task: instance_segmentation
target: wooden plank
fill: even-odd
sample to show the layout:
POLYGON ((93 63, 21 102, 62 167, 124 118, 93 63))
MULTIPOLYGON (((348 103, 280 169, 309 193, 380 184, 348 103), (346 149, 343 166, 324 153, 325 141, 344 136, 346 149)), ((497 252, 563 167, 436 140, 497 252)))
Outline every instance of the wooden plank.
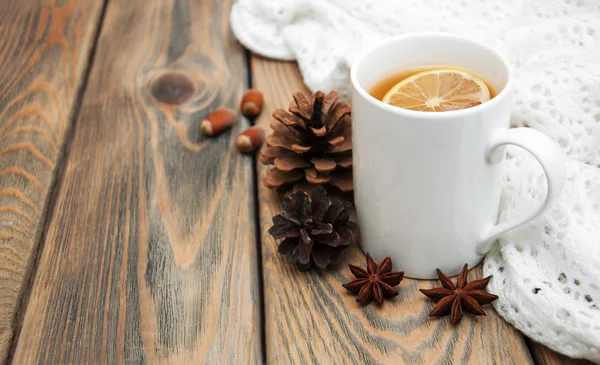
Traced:
POLYGON ((237 108, 247 77, 245 54, 229 30, 228 15, 233 0, 176 1, 172 0, 111 0, 108 4, 89 83, 85 93, 59 192, 53 204, 43 252, 14 357, 14 364, 147 364, 248 364, 262 362, 259 279, 255 235, 252 158, 236 153, 233 136, 248 123, 242 119, 233 129, 213 140, 201 136, 199 122, 212 110, 221 105, 237 108))
POLYGON ((541 365, 594 365, 589 361, 581 359, 573 359, 566 356, 558 353, 539 343, 535 342, 531 340, 528 340, 530 350, 533 358, 536 364, 541 365))
MULTIPOLYGON (((417 290, 437 286, 437 282, 405 279, 400 286, 400 295, 392 302, 388 302, 379 308, 373 304, 362 309, 341 285, 353 279, 345 264, 329 271, 303 273, 285 262, 277 252, 277 244, 267 232, 273 216, 282 210, 279 197, 262 185, 262 180, 267 169, 263 166, 259 170, 259 202, 265 296, 265 330, 267 363, 296 364, 353 364, 531 364, 532 360, 522 335, 495 313, 492 307, 486 308, 487 318, 465 317, 459 326, 452 328, 448 319, 430 320, 428 314, 433 304, 417 290)), ((273 108, 288 108, 292 91, 305 90, 296 64, 273 61, 254 56, 252 60, 253 86, 265 92, 266 109, 259 121, 262 126, 268 126, 273 108)), ((345 255, 349 263, 364 266, 364 256, 358 247, 351 247, 345 255)), ((481 275, 481 267, 470 273, 470 279, 481 275)))
POLYGON ((61 150, 74 116, 81 87, 84 83, 86 71, 102 10, 102 2, 73 0, 59 2, 48 0, 29 0, 25 1, 0 1, 0 122, 0 363, 4 363, 18 324, 18 314, 22 296, 27 289, 28 278, 37 250, 40 232, 43 227, 48 198, 52 190, 54 170, 59 163, 61 150))

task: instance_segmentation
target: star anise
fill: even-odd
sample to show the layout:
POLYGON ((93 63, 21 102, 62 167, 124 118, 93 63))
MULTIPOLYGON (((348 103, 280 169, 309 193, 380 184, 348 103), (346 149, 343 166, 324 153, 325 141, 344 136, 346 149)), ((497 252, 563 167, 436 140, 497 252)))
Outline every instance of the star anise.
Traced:
POLYGON ((392 266, 392 262, 389 256, 384 259, 379 265, 375 263, 368 252, 366 256, 367 264, 367 270, 353 265, 349 265, 350 270, 356 278, 356 280, 342 285, 349 291, 354 294, 358 294, 356 301, 362 305, 367 305, 374 299, 377 303, 382 304, 385 298, 393 298, 399 294, 392 288, 399 284, 403 278, 404 272, 391 272, 392 266))
POLYGON ((468 312, 475 315, 486 315, 481 305, 489 304, 499 297, 484 290, 491 278, 491 276, 478 280, 467 283, 467 278, 468 266, 466 263, 458 277, 456 286, 440 269, 436 270, 443 287, 431 289, 419 289, 422 293, 437 303, 430 313, 430 316, 444 316, 450 313, 451 317, 451 324, 456 325, 461 319, 464 311, 468 312))

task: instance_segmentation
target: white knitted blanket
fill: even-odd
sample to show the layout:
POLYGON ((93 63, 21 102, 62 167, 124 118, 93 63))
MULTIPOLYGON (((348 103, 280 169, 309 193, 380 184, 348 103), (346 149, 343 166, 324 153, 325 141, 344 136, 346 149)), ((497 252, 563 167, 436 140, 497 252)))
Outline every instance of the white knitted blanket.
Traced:
MULTIPOLYGON (((501 296, 494 307, 509 322, 530 337, 568 356, 589 359, 600 364, 600 0, 296 0, 240 0, 232 9, 231 26, 238 39, 250 50, 268 57, 298 61, 306 85, 313 90, 337 90, 346 96, 350 93, 349 70, 353 58, 367 47, 389 36, 412 31, 443 31, 470 36, 493 45, 506 53, 516 69, 515 102, 512 121, 513 126, 528 126, 546 133, 558 143, 568 158, 568 180, 559 204, 544 217, 502 238, 499 243, 487 256, 484 267, 485 274, 494 276, 488 290, 501 296)), ((510 150, 501 209, 501 220, 506 220, 532 210, 545 196, 545 179, 541 169, 532 157, 515 148, 510 150)))

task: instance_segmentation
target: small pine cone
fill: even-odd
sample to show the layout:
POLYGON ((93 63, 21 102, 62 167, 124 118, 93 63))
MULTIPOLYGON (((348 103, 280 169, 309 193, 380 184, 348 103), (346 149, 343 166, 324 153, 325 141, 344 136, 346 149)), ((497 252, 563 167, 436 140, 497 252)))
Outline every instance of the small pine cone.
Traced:
POLYGON ((348 102, 338 102, 339 94, 333 91, 326 95, 318 90, 309 101, 302 93, 296 92, 289 107, 289 112, 282 109, 274 110, 272 124, 273 133, 266 138, 266 147, 261 151, 260 160, 264 165, 274 165, 267 173, 263 183, 268 187, 282 192, 296 190, 295 186, 306 184, 337 187, 343 192, 353 191, 352 176, 352 154, 351 107, 348 102))
POLYGON ((280 214, 273 217, 273 225, 268 232, 276 239, 283 239, 278 248, 279 253, 286 256, 288 262, 298 264, 301 270, 309 270, 314 263, 317 267, 324 269, 330 265, 339 263, 344 249, 354 242, 354 236, 357 227, 355 223, 349 220, 350 212, 352 205, 348 202, 336 198, 330 199, 324 187, 320 186, 315 188, 309 198, 305 192, 298 191, 283 200, 284 211, 280 214))

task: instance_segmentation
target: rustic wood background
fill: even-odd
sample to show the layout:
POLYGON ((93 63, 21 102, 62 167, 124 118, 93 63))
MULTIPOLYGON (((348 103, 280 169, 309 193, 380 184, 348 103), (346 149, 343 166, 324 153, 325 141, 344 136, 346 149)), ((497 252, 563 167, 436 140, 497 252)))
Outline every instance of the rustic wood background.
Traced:
MULTIPOLYGON (((8 0, 0 2, 0 239, 0 364, 534 364, 586 364, 560 355, 538 344, 529 341, 488 307, 486 318, 465 317, 461 325, 452 329, 447 319, 429 320, 427 314, 433 304, 416 291, 437 283, 405 279, 400 286, 400 297, 384 306, 359 307, 341 285, 352 277, 343 264, 330 271, 301 273, 280 259, 275 242, 267 233, 273 215, 281 211, 280 198, 260 184, 266 170, 253 157, 236 153, 233 137, 251 123, 242 117, 231 130, 212 140, 201 136, 199 122, 218 106, 238 107, 243 90, 254 86, 265 92, 266 108, 256 123, 267 128, 273 109, 287 107, 292 91, 306 90, 296 64, 269 60, 246 53, 230 33, 228 17, 233 0, 8 0)), ((348 261, 363 266, 364 257, 357 246, 348 251, 348 261)), ((469 275, 482 276, 479 267, 469 275)))
POLYGON ((89 61, 101 15, 102 4, 98 2, 71 1, 58 6, 55 2, 37 1, 0 1, 0 232, 0 362, 6 361, 22 311, 22 298, 29 288, 29 282, 34 276, 39 243, 46 226, 46 211, 55 187, 55 172, 64 159, 60 149, 70 138, 72 122, 76 116, 89 65, 89 61))

